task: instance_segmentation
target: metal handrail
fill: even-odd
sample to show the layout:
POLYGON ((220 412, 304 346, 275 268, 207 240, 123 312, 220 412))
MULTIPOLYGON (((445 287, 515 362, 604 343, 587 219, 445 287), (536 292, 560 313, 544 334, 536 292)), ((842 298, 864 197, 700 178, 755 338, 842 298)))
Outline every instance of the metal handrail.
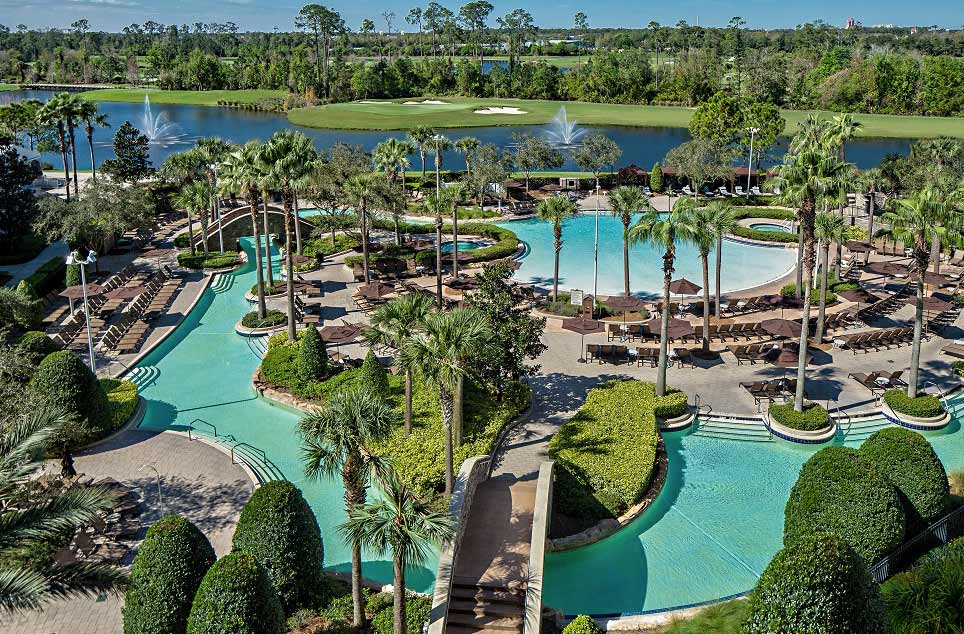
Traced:
POLYGON ((246 447, 252 450, 261 457, 263 461, 267 462, 268 460, 266 453, 262 450, 248 443, 244 442, 237 442, 231 446, 230 450, 231 456, 232 464, 235 464, 235 449, 239 447, 246 447))
POLYGON ((195 418, 188 426, 188 432, 189 440, 193 440, 191 432, 193 430, 197 431, 197 428, 195 427, 195 423, 201 423, 206 425, 210 427, 214 432, 214 437, 218 439, 218 432, 216 426, 200 418, 195 418))
MULTIPOLYGON (((870 573, 876 582, 881 583, 890 577, 892 573, 897 571, 900 563, 897 559, 922 542, 930 538, 935 538, 942 544, 946 544, 957 535, 950 535, 950 524, 956 520, 964 520, 964 507, 959 507, 941 518, 910 540, 905 542, 894 551, 884 557, 871 567, 870 573)), ((921 553, 915 553, 911 560, 918 558, 921 553)), ((960 523, 964 526, 964 522, 960 523)))
POLYGON ((943 391, 935 382, 931 381, 927 381, 924 385, 926 391, 927 386, 931 385, 937 390, 939 397, 943 403, 946 411, 950 411, 950 407, 946 397, 943 391))
POLYGON ((838 429, 843 433, 845 437, 849 434, 852 426, 852 418, 848 413, 841 411, 839 405, 834 405, 834 411, 836 414, 836 420, 835 422, 838 429), (840 418, 846 418, 848 424, 846 431, 841 430, 840 418))

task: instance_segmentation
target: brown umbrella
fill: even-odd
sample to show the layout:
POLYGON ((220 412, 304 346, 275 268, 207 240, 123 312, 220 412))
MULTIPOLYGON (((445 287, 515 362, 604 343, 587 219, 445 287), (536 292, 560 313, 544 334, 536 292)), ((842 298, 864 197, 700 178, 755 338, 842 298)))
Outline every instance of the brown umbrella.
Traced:
POLYGON ((510 260, 505 262, 510 269, 518 271, 522 266, 522 262, 518 260, 510 260))
MULTIPOLYGON (((791 348, 785 348, 768 361, 776 367, 785 368, 797 368, 799 365, 799 351, 791 348)), ((813 355, 808 351, 806 358, 806 364, 809 365, 813 359, 813 355)))
POLYGON ((321 339, 327 343, 339 344, 350 343, 356 340, 361 332, 361 327, 350 324, 345 325, 332 325, 323 327, 318 331, 321 339))
POLYGON ((397 291, 394 286, 380 282, 371 282, 371 283, 359 286, 357 290, 357 294, 367 299, 379 299, 397 291))
POLYGON ((457 257, 457 261, 461 263, 466 263, 474 261, 474 256, 469 253, 460 252, 457 257))
POLYGON ((604 304, 613 310, 619 312, 629 312, 638 310, 645 306, 645 302, 636 297, 616 296, 610 296, 604 300, 604 304))
MULTIPOLYGON (((669 338, 674 339, 684 337, 693 334, 695 330, 692 324, 685 320, 670 318, 668 325, 668 330, 667 334, 669 338)), ((661 317, 657 317, 650 320, 645 324, 651 333, 661 333, 661 317)))
MULTIPOLYGON (((84 298, 85 287, 81 285, 75 285, 67 288, 59 293, 59 296, 65 297, 72 300, 84 298)), ((88 283, 86 286, 86 293, 87 297, 92 297, 102 295, 108 292, 105 286, 95 283, 88 283)))
POLYGON ((424 250, 434 248, 434 242, 430 240, 421 239, 417 239, 408 244, 410 247, 416 250, 424 250))
POLYGON ((292 254, 292 264, 295 266, 299 266, 304 264, 316 262, 318 258, 314 258, 307 256, 296 254, 292 254))
POLYGON ((669 288, 671 293, 682 295, 693 295, 700 291, 702 287, 684 278, 680 278, 671 282, 669 288))
POLYGON ((784 337, 799 337, 802 331, 802 324, 786 319, 775 318, 762 321, 760 325, 763 330, 775 336, 784 337))
MULTIPOLYGON (((923 298, 923 309, 928 312, 943 312, 951 308, 952 304, 937 297, 932 296, 923 298)), ((916 297, 910 297, 905 299, 905 302, 910 305, 915 306, 917 301, 916 297)))
POLYGON ((854 240, 850 240, 845 243, 845 245, 850 252, 866 253, 872 251, 873 247, 870 243, 866 241, 854 240))
POLYGON ((868 264, 864 269, 866 271, 874 274, 894 276, 895 275, 907 275, 909 272, 909 267, 906 265, 901 265, 894 262, 886 261, 880 261, 868 264))
POLYGON ((173 248, 155 248, 141 253, 140 252, 139 257, 156 260, 156 266, 160 269, 160 260, 172 256, 178 252, 178 250, 173 248))
POLYGON ((848 290, 838 291, 836 294, 850 301, 859 304, 871 304, 880 300, 881 298, 861 288, 848 290))
POLYGON ((143 286, 121 286, 107 292, 106 297, 113 299, 132 299, 137 297, 142 294, 145 290, 143 286))
MULTIPOLYGON (((941 287, 953 285, 955 282, 943 275, 929 271, 924 272, 924 282, 928 285, 941 287)), ((909 279, 913 281, 917 281, 918 275, 915 271, 909 275, 909 279)))
POLYGON ((543 185, 540 189, 543 191, 552 192, 557 192, 563 190, 561 186, 557 184, 550 184, 543 185))
POLYGON ((478 288, 478 282, 472 278, 461 278, 447 277, 443 282, 444 285, 455 290, 466 290, 478 288))
MULTIPOLYGON (((580 351, 584 351, 584 336, 587 334, 593 334, 601 332, 604 330, 602 323, 596 320, 580 317, 563 320, 562 328, 579 334, 581 335, 581 346, 580 351)), ((586 363, 585 354, 577 360, 581 363, 586 363)))
POLYGON ((504 186, 507 188, 520 188, 524 187, 524 184, 520 182, 515 180, 509 179, 504 182, 504 186))

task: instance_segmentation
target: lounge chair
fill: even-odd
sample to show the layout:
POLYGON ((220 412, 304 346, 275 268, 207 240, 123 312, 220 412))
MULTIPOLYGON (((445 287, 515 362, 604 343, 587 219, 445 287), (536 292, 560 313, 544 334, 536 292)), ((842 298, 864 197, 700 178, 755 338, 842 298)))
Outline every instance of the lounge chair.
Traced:
POLYGON ((870 391, 875 397, 886 389, 886 384, 879 383, 877 380, 881 376, 881 372, 873 372, 869 374, 858 372, 856 373, 850 373, 847 377, 855 380, 870 391))
POLYGON ((941 348, 941 353, 954 357, 964 359, 964 342, 960 343, 957 341, 948 344, 941 348))
POLYGON ((737 196, 744 197, 748 194, 747 193, 743 188, 744 187, 737 185, 739 186, 735 186, 735 192, 737 196))

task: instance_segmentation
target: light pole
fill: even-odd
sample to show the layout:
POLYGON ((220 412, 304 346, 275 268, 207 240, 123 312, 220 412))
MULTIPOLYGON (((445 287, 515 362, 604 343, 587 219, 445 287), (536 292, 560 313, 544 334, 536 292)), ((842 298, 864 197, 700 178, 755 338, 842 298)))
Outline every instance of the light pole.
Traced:
POLYGON ((749 201, 750 193, 750 186, 752 171, 753 147, 755 134, 759 132, 759 128, 753 127, 749 127, 747 130, 751 136, 748 173, 747 180, 747 186, 746 197, 749 201))
POLYGON ((222 227, 221 220, 220 199, 218 193, 217 183, 218 179, 217 168, 217 163, 213 163, 209 166, 214 176, 214 185, 212 194, 213 194, 215 206, 215 214, 218 225, 218 232, 220 253, 224 254, 224 249, 222 227))
POLYGON ((84 308, 87 338, 88 342, 89 360, 91 370, 96 376, 96 361, 94 355, 94 349, 90 323, 90 317, 86 285, 86 281, 85 266, 96 263, 97 255, 95 251, 90 250, 86 259, 81 259, 78 251, 74 251, 69 254, 66 259, 66 265, 78 265, 80 269, 84 308))
POLYGON ((595 188, 596 192, 596 199, 594 235, 594 241, 593 294, 591 313, 590 318, 594 317, 595 302, 597 301, 598 281, 598 261, 599 223, 600 201, 600 187, 598 181, 595 188))

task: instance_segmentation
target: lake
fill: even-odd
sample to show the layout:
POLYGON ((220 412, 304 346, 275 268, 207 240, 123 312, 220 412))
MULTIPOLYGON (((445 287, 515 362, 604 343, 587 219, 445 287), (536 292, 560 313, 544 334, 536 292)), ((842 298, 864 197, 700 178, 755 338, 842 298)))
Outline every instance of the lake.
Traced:
MULTIPOLYGON (((150 156, 157 167, 172 153, 188 149, 199 137, 216 136, 240 143, 253 139, 267 140, 276 130, 288 128, 300 130, 312 139, 320 149, 328 147, 339 141, 361 145, 369 152, 378 143, 390 137, 405 138, 404 132, 313 129, 291 124, 283 114, 255 112, 208 106, 154 104, 150 107, 154 117, 165 117, 177 127, 175 138, 167 143, 152 143, 150 156)), ((658 161, 662 162, 667 152, 690 138, 687 130, 682 128, 606 126, 585 126, 591 132, 600 132, 610 137, 623 149, 620 165, 636 164, 648 170, 658 161)), ((144 130, 144 106, 138 103, 100 102, 100 111, 107 114, 111 129, 97 128, 94 135, 97 163, 114 156, 111 145, 114 132, 125 120, 144 130)), ((861 168, 874 167, 889 153, 907 153, 914 140, 862 138, 847 142, 847 158, 861 168)), ((522 126, 445 129, 439 130, 452 140, 467 136, 474 136, 483 142, 505 147, 512 146, 512 134, 518 132, 543 134, 550 126, 522 126)), ((47 99, 55 93, 48 91, 16 91, 0 93, 0 105, 24 98, 47 99)), ((455 151, 443 153, 443 168, 464 169, 464 157, 455 151)), ((80 129, 78 137, 78 168, 89 169, 90 163, 83 133, 80 129)), ((784 139, 780 145, 772 150, 767 163, 777 162, 786 148, 784 139)), ((61 164, 58 155, 48 154, 43 158, 59 168, 61 164)), ((413 172, 421 169, 420 159, 417 154, 410 157, 413 172)), ((578 170, 570 158, 561 169, 578 170)), ((429 169, 433 167, 433 157, 428 157, 429 169)))

